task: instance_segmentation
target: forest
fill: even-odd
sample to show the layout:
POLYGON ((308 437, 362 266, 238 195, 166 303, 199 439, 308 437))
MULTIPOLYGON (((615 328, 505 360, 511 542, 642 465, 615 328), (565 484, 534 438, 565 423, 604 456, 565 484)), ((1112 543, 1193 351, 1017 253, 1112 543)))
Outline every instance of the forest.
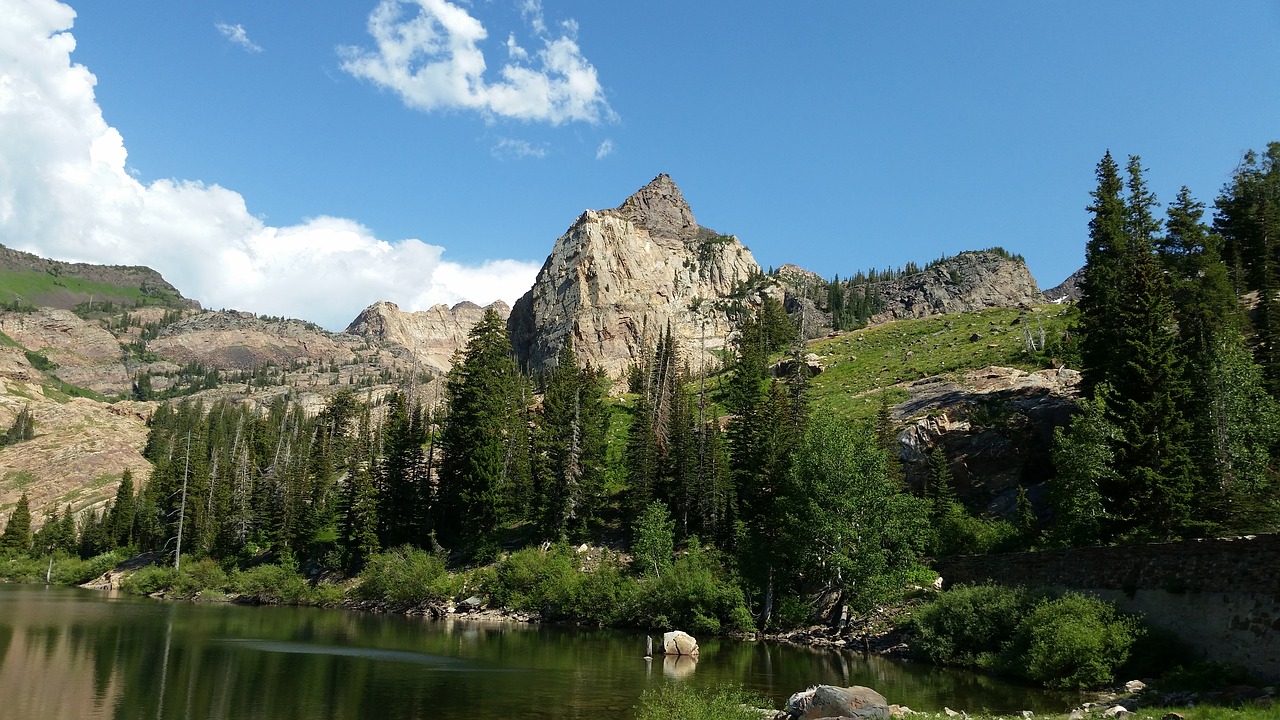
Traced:
MULTIPOLYGON (((809 597, 833 591, 853 608, 867 608, 927 574, 922 565, 932 555, 1168 540, 1234 532, 1274 531, 1280 523, 1275 461, 1280 444, 1280 142, 1247 154, 1215 200, 1213 215, 1183 187, 1161 217, 1137 156, 1122 169, 1108 152, 1096 167, 1077 325, 1056 344, 1068 365, 1082 369, 1085 388, 1074 419, 1056 433, 1047 503, 1034 507, 1023 492, 1011 517, 975 515, 956 500, 945 456, 936 454, 925 486, 911 488, 903 480, 896 425, 886 402, 873 422, 835 421, 809 400, 806 363, 776 361, 804 355, 804 345, 781 303, 772 299, 740 317, 726 368, 708 377, 690 372, 670 331, 631 371, 626 394, 611 396, 612 380, 578 362, 569 343, 554 370, 533 378, 516 365, 504 321, 491 311, 471 330, 467 345, 445 380, 445 402, 427 407, 412 384, 377 400, 357 388, 338 393, 315 415, 283 395, 264 413, 231 401, 167 400, 154 414, 145 452, 154 472, 140 488, 127 475, 109 509, 76 522, 69 509, 34 533, 25 498, 7 521, 0 552, 67 552, 87 558, 118 548, 153 553, 164 563, 187 557, 243 568, 272 561, 313 578, 353 577, 393 552, 425 551, 437 565, 460 569, 496 563, 506 573, 523 548, 610 547, 620 572, 657 581, 697 570, 722 594, 713 604, 724 627, 788 627, 805 622, 809 597)), ((875 309, 860 300, 876 275, 832 281, 826 308, 845 324, 861 323, 875 309)))

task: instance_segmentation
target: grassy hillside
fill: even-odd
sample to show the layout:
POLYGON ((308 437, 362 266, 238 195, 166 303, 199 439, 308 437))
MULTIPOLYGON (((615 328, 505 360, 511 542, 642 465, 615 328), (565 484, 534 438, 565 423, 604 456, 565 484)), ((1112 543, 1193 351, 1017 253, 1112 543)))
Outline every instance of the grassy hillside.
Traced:
POLYGON ((182 307, 186 305, 179 294, 165 289, 121 284, 36 270, 18 269, 0 269, 0 304, 13 308, 39 306, 45 306, 69 308, 89 302, 103 303, 107 302, 127 306, 153 305, 182 307))
POLYGON ((1063 339, 1075 309, 1070 307, 1047 305, 1026 310, 1001 308, 899 321, 811 341, 807 351, 820 356, 826 369, 812 379, 812 402, 815 412, 847 418, 873 418, 886 392, 892 404, 907 398, 907 385, 922 378, 940 375, 960 376, 967 370, 996 365, 1032 370, 1045 368, 1064 351, 1063 339), (1028 350, 1027 330, 1035 342, 1037 351, 1028 350), (1046 348, 1039 351, 1042 327, 1046 348))

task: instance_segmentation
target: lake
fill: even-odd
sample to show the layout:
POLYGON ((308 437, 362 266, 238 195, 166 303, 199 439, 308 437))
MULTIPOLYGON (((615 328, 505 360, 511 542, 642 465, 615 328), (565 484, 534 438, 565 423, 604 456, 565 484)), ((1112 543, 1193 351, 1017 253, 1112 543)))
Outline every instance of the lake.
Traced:
POLYGON ((1076 697, 1038 690, 979 675, 840 651, 818 651, 784 645, 703 638, 700 660, 643 659, 644 633, 458 620, 433 620, 332 609, 239 606, 158 601, 74 588, 0 584, 0 718, 285 718, 292 719, 419 718, 485 720, 501 718, 630 718, 643 690, 671 682, 692 686, 741 685, 779 706, 788 695, 815 683, 868 685, 894 702, 920 710, 939 710, 945 705, 972 711, 1065 710, 1076 697))

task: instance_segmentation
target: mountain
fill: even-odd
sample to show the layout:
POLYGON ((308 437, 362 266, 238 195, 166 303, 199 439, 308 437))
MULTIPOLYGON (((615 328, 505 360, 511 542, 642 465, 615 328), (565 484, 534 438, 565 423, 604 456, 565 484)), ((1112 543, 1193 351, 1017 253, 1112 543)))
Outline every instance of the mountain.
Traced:
POLYGON ((403 348, 423 369, 440 374, 446 373, 451 367, 454 354, 465 347, 470 329, 480 321, 487 309, 493 309, 504 321, 510 314, 510 307, 500 300, 484 308, 470 302, 458 303, 451 308, 441 303, 423 311, 409 312, 403 311, 394 303, 383 301, 367 307, 346 329, 344 333, 403 348))
MULTIPOLYGON (((363 310, 342 333, 330 333, 311 323, 232 310, 204 311, 151 269, 63 263, 0 247, 0 431, 26 407, 35 415, 37 438, 0 449, 0 517, 4 517, 22 492, 29 493, 37 513, 71 504, 75 512, 101 506, 112 497, 124 469, 144 482, 150 470, 142 455, 149 416, 163 399, 191 398, 209 404, 222 398, 263 408, 286 397, 317 413, 335 393, 349 389, 375 404, 396 388, 406 388, 432 406, 444 396, 441 379, 486 308, 506 318, 513 347, 522 364, 533 373, 548 369, 571 338, 581 362, 603 369, 618 383, 669 328, 693 370, 719 366, 736 318, 768 297, 783 299, 811 337, 824 337, 832 330, 827 283, 816 273, 788 265, 767 277, 738 238, 700 226, 676 184, 661 174, 615 208, 584 211, 555 242, 532 288, 511 308, 500 302, 485 308, 467 302, 409 313, 386 301, 363 310)), ((995 326, 940 345, 888 332, 874 355, 865 352, 878 336, 832 334, 833 352, 814 346, 828 367, 814 385, 825 411, 856 406, 861 414, 874 407, 872 387, 886 387, 899 394, 923 376, 1016 361, 1020 356, 996 356, 995 326), (936 353, 938 370, 926 364, 936 353), (901 355, 902 368, 889 366, 901 355)), ((873 326, 898 320, 1044 302, 1021 259, 993 250, 962 254, 846 290, 874 296, 873 326)), ((923 446, 936 441, 962 452, 952 426, 945 440, 921 436, 923 446)), ((1010 353, 1025 342, 1020 330, 1007 337, 1010 353)), ((986 497, 999 495, 1003 487, 991 486, 986 497)))
POLYGON ((561 348, 571 339, 579 359, 620 380, 669 328, 695 370, 718 366, 717 352, 724 348, 732 331, 729 314, 735 301, 750 300, 742 294, 747 281, 760 275, 760 266, 736 237, 724 235, 698 225, 690 208, 672 179, 663 173, 612 210, 585 211, 555 243, 532 288, 514 304, 507 326, 520 364, 536 373, 552 366, 561 348))

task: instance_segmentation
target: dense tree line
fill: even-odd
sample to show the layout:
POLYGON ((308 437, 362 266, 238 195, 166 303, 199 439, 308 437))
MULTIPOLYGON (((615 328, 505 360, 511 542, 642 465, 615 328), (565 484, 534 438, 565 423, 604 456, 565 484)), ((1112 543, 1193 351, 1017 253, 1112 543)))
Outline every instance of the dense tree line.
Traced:
POLYGON ((1155 214, 1159 204, 1146 185, 1140 158, 1130 157, 1123 174, 1109 152, 1099 163, 1092 205, 1077 336, 1087 398, 1068 432, 1059 432, 1055 453, 1058 475, 1051 491, 1056 515, 1049 539, 1058 544, 1175 538, 1212 532, 1273 528, 1280 513, 1273 459, 1280 439, 1275 393, 1280 390, 1280 359, 1275 338, 1280 328, 1280 280, 1275 274, 1280 226, 1280 144, 1273 143, 1263 157, 1250 152, 1219 196, 1212 228, 1204 220, 1205 207, 1183 186, 1161 221, 1155 214))

